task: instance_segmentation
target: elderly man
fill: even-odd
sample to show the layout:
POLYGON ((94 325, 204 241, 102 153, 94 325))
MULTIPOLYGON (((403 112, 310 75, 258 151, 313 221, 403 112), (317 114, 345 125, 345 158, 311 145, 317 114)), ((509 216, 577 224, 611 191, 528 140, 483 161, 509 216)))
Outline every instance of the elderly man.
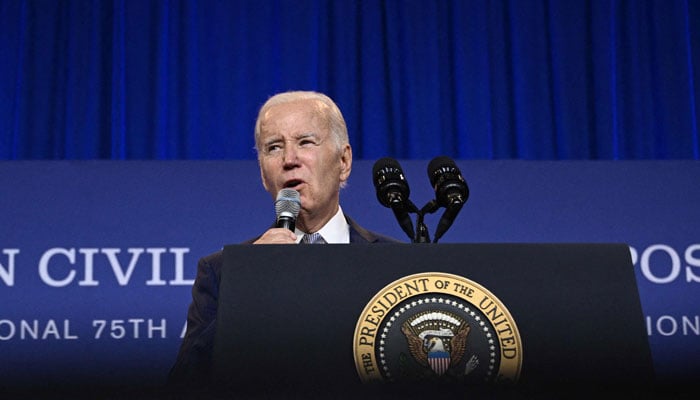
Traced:
MULTIPOLYGON (((255 127, 255 140, 263 186, 275 200, 280 189, 294 189, 300 194, 301 208, 295 226, 295 233, 286 228, 272 227, 260 235, 244 243, 249 244, 293 244, 301 242, 306 234, 320 234, 321 243, 374 243, 399 242, 395 239, 366 230, 344 214, 339 203, 339 193, 350 175, 352 166, 352 152, 344 119, 336 104, 326 95, 315 92, 294 91, 278 94, 270 98, 260 109, 255 127)), ((194 380, 200 381, 209 379, 217 310, 219 280, 223 257, 220 251, 200 259, 192 292, 193 299, 188 311, 186 335, 182 343, 176 362, 170 371, 169 382, 178 384, 194 380)))

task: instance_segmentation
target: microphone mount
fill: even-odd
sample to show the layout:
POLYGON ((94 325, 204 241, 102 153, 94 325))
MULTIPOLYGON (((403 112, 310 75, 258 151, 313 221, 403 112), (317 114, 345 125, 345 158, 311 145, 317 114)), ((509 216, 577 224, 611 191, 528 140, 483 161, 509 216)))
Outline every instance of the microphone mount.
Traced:
POLYGON ((416 231, 414 241, 414 243, 430 243, 430 235, 427 227, 424 221, 424 216, 429 213, 431 214, 438 210, 439 206, 436 200, 434 199, 430 201, 419 210, 416 211, 417 216, 416 219, 416 231))

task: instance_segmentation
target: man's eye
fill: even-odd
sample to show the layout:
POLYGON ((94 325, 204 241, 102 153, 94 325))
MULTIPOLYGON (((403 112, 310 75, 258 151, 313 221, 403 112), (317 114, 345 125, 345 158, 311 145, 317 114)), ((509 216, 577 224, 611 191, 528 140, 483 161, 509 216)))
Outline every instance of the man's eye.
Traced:
POLYGON ((269 153, 273 153, 279 151, 281 148, 281 146, 277 144, 272 144, 274 145, 268 145, 266 149, 266 152, 269 153))

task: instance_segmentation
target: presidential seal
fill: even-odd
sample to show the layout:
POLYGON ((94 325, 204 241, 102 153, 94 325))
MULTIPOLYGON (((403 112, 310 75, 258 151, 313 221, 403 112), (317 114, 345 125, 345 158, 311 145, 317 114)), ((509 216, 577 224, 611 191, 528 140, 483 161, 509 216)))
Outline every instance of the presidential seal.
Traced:
POLYGON ((490 292, 475 282, 457 275, 435 272, 427 272, 404 277, 386 286, 370 300, 359 317, 354 334, 354 355, 357 372, 363 382, 386 382, 419 381, 483 383, 514 383, 519 379, 522 363, 522 344, 516 324, 506 307, 490 292))

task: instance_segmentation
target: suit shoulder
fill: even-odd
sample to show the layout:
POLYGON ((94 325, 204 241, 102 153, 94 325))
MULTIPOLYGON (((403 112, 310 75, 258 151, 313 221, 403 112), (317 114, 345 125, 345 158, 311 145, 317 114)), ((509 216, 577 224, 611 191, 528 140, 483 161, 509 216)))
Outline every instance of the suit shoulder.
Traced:
POLYGON ((368 230, 360 225, 347 215, 345 215, 347 221, 350 227, 350 241, 354 243, 364 242, 375 243, 404 243, 392 237, 368 230))
POLYGON ((214 269, 219 269, 223 263, 223 250, 220 250, 213 253, 204 256, 199 259, 199 268, 206 268, 208 267, 214 269))
POLYGON ((370 231, 371 233, 376 239, 375 243, 406 243, 392 237, 375 232, 370 231))

